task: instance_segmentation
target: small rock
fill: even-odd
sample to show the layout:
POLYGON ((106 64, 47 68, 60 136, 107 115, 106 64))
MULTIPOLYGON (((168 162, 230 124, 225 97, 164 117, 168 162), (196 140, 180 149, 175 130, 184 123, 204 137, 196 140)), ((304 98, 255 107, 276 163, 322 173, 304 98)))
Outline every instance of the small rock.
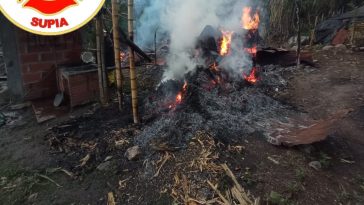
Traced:
POLYGON ((102 164, 98 165, 97 170, 101 171, 105 171, 110 170, 112 163, 109 161, 105 161, 107 162, 101 163, 102 164))
POLYGON ((335 47, 334 46, 328 45, 324 47, 323 46, 322 50, 327 51, 331 50, 335 47))
POLYGON ((297 51, 298 47, 299 46, 294 46, 289 50, 293 51, 297 51))
POLYGON ((28 202, 33 203, 34 203, 38 196, 38 193, 33 193, 35 194, 31 194, 28 198, 28 202))
POLYGON ((107 162, 105 161, 110 161, 113 157, 114 156, 107 156, 104 161, 107 162))
POLYGON ((31 106, 31 103, 29 102, 25 102, 27 103, 23 103, 10 106, 10 109, 13 110, 22 110, 23 109, 31 106))
POLYGON ((345 50, 348 48, 343 44, 339 44, 335 46, 336 49, 341 50, 345 50))
MULTIPOLYGON (((288 44, 292 46, 293 45, 297 45, 297 36, 295 36, 291 37, 288 41, 288 44)), ((309 43, 309 41, 310 37, 308 36, 301 36, 301 45, 305 45, 309 43)))
POLYGON ((315 150, 315 148, 311 145, 306 145, 306 147, 305 145, 303 149, 304 151, 304 152, 308 154, 312 154, 315 150))
POLYGON ((139 146, 135 146, 130 148, 126 151, 125 156, 126 158, 131 161, 133 160, 137 160, 140 156, 142 153, 141 148, 139 146))
POLYGON ((322 168, 322 166, 320 162, 318 161, 313 161, 309 163, 309 166, 317 171, 321 170, 322 168))

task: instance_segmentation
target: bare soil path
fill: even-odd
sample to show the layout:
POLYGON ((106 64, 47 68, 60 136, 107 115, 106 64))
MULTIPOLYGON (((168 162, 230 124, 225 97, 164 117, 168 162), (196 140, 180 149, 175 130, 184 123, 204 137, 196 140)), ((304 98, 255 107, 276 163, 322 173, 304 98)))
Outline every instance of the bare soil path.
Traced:
MULTIPOLYGON (((325 141, 311 145, 291 148, 270 146, 258 133, 235 145, 222 145, 202 133, 191 141, 187 149, 168 154, 158 153, 148 157, 148 162, 144 157, 137 161, 130 162, 123 156, 129 145, 127 141, 131 130, 137 132, 139 128, 129 128, 129 114, 117 115, 115 107, 95 109, 90 106, 48 124, 38 125, 29 109, 21 112, 23 125, 11 127, 7 126, 0 128, 0 204, 106 204, 108 192, 113 192, 119 204, 172 204, 174 198, 181 203, 181 195, 197 199, 200 194, 212 192, 205 180, 214 177, 217 183, 224 185, 225 178, 216 165, 226 162, 237 177, 239 182, 256 197, 273 204, 364 204, 364 53, 355 53, 334 50, 314 52, 319 65, 317 69, 303 69, 289 77, 289 91, 276 97, 317 119, 323 119, 342 109, 349 109, 353 110, 346 118, 337 123, 332 135, 325 141), (48 136, 50 128, 62 122, 67 124, 71 115, 77 118, 84 117, 84 123, 90 123, 99 130, 96 137, 103 151, 101 155, 94 154, 79 174, 79 169, 73 168, 79 164, 83 164, 79 160, 85 157, 87 152, 77 152, 72 149, 62 154, 51 148, 48 136), (121 138, 122 134, 116 135, 126 142, 120 149, 109 148, 102 143, 115 139, 107 134, 113 132, 124 133, 126 138, 121 138), (323 168, 316 170, 308 165, 317 160, 323 168), (110 156, 114 157, 103 167, 99 167, 100 163, 110 156), (91 114, 86 117, 83 115, 91 110, 91 114), (156 174, 159 167, 160 173, 156 174)), ((7 103, 6 96, 0 96, 0 106, 7 103)), ((92 144, 88 144, 79 149, 84 150, 92 144)), ((78 124, 77 130, 82 130, 82 124, 78 124)), ((214 194, 208 194, 212 199, 214 194)), ((95 153, 102 152, 96 149, 95 153)))

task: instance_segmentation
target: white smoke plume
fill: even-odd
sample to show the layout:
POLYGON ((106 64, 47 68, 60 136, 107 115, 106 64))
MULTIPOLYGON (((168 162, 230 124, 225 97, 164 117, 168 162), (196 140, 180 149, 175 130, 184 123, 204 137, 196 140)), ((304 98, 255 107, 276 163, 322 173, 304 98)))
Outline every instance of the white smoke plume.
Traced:
MULTIPOLYGON (((198 37, 206 25, 210 25, 216 28, 233 31, 241 31, 241 19, 243 7, 248 5, 248 1, 238 0, 136 0, 137 25, 136 32, 136 40, 138 45, 144 48, 154 48, 154 33, 158 29, 158 37, 163 38, 165 34, 169 35, 170 41, 170 52, 167 61, 168 68, 164 74, 164 80, 175 79, 182 79, 186 73, 193 72, 199 62, 191 57, 192 52, 195 47, 196 41, 198 37)), ((228 70, 241 75, 243 69, 250 69, 251 60, 242 53, 229 60, 227 64, 228 70)), ((241 45, 232 45, 232 47, 237 46, 241 45)))

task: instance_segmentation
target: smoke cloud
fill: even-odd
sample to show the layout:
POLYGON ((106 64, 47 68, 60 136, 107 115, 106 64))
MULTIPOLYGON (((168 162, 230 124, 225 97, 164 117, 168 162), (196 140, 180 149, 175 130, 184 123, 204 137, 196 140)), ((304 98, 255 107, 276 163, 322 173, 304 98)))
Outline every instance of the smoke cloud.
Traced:
MULTIPOLYGON (((242 10, 244 6, 248 6, 247 1, 237 0, 152 0, 136 0, 136 12, 137 16, 136 41, 138 45, 145 49, 154 47, 154 34, 158 29, 158 41, 168 36, 170 41, 170 51, 167 60, 168 67, 164 74, 164 80, 175 79, 182 79, 186 73, 194 71, 197 65, 203 62, 201 59, 192 58, 193 51, 195 47, 197 39, 205 26, 210 25, 215 28, 219 28, 224 30, 237 31, 241 31, 241 22, 242 10)), ((231 59, 226 61, 225 65, 227 69, 234 73, 241 75, 244 68, 250 70, 251 60, 242 52, 230 57, 231 59)), ((232 45, 233 49, 242 45, 232 45)))

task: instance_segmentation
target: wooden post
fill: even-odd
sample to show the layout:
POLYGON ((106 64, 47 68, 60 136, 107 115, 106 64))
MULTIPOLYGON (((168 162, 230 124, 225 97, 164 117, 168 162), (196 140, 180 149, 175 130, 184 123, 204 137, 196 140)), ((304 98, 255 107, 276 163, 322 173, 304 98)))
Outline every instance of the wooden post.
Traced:
POLYGON ((106 67, 105 54, 105 45, 104 28, 104 17, 102 13, 101 15, 101 36, 101 59, 102 65, 101 63, 102 73, 102 80, 104 92, 105 104, 106 105, 108 104, 110 99, 108 85, 109 80, 108 79, 108 72, 106 67))
POLYGON ((299 69, 300 65, 301 61, 300 63, 301 48, 301 24, 300 20, 301 22, 300 15, 300 7, 301 5, 299 1, 301 0, 296 0, 296 8, 297 24, 297 66, 299 69))
POLYGON ((100 100, 101 103, 104 107, 107 103, 107 102, 104 84, 103 71, 103 66, 104 62, 102 56, 102 47, 104 46, 103 43, 103 35, 102 18, 100 13, 96 18, 95 24, 96 30, 96 41, 97 53, 98 73, 99 84, 100 100))
MULTIPOLYGON (((135 68, 135 53, 133 48, 129 46, 129 54, 130 72, 131 90, 132 102, 132 106, 134 123, 136 123, 136 124, 140 122, 139 118, 138 105, 138 99, 137 82, 137 78, 135 68)), ((128 0, 128 29, 129 39, 134 42, 134 0, 128 0)))
POLYGON ((154 48, 155 46, 154 51, 155 49, 154 53, 155 51, 154 55, 155 61, 155 65, 157 65, 157 37, 158 27, 155 31, 154 40, 154 48))
POLYGON ((123 88, 122 90, 123 77, 121 69, 120 51, 119 30, 119 20, 118 16, 119 6, 117 3, 117 0, 113 0, 111 1, 112 5, 112 14, 113 34, 114 45, 115 63, 115 71, 117 87, 117 94, 119 105, 120 112, 123 108, 123 88))
POLYGON ((357 18, 359 9, 357 8, 355 11, 353 20, 352 21, 352 32, 350 42, 352 47, 356 47, 355 36, 356 28, 357 18))
POLYGON ((310 40, 310 47, 312 47, 315 39, 316 38, 315 33, 316 28, 318 23, 318 16, 316 16, 313 31, 312 29, 310 40))

